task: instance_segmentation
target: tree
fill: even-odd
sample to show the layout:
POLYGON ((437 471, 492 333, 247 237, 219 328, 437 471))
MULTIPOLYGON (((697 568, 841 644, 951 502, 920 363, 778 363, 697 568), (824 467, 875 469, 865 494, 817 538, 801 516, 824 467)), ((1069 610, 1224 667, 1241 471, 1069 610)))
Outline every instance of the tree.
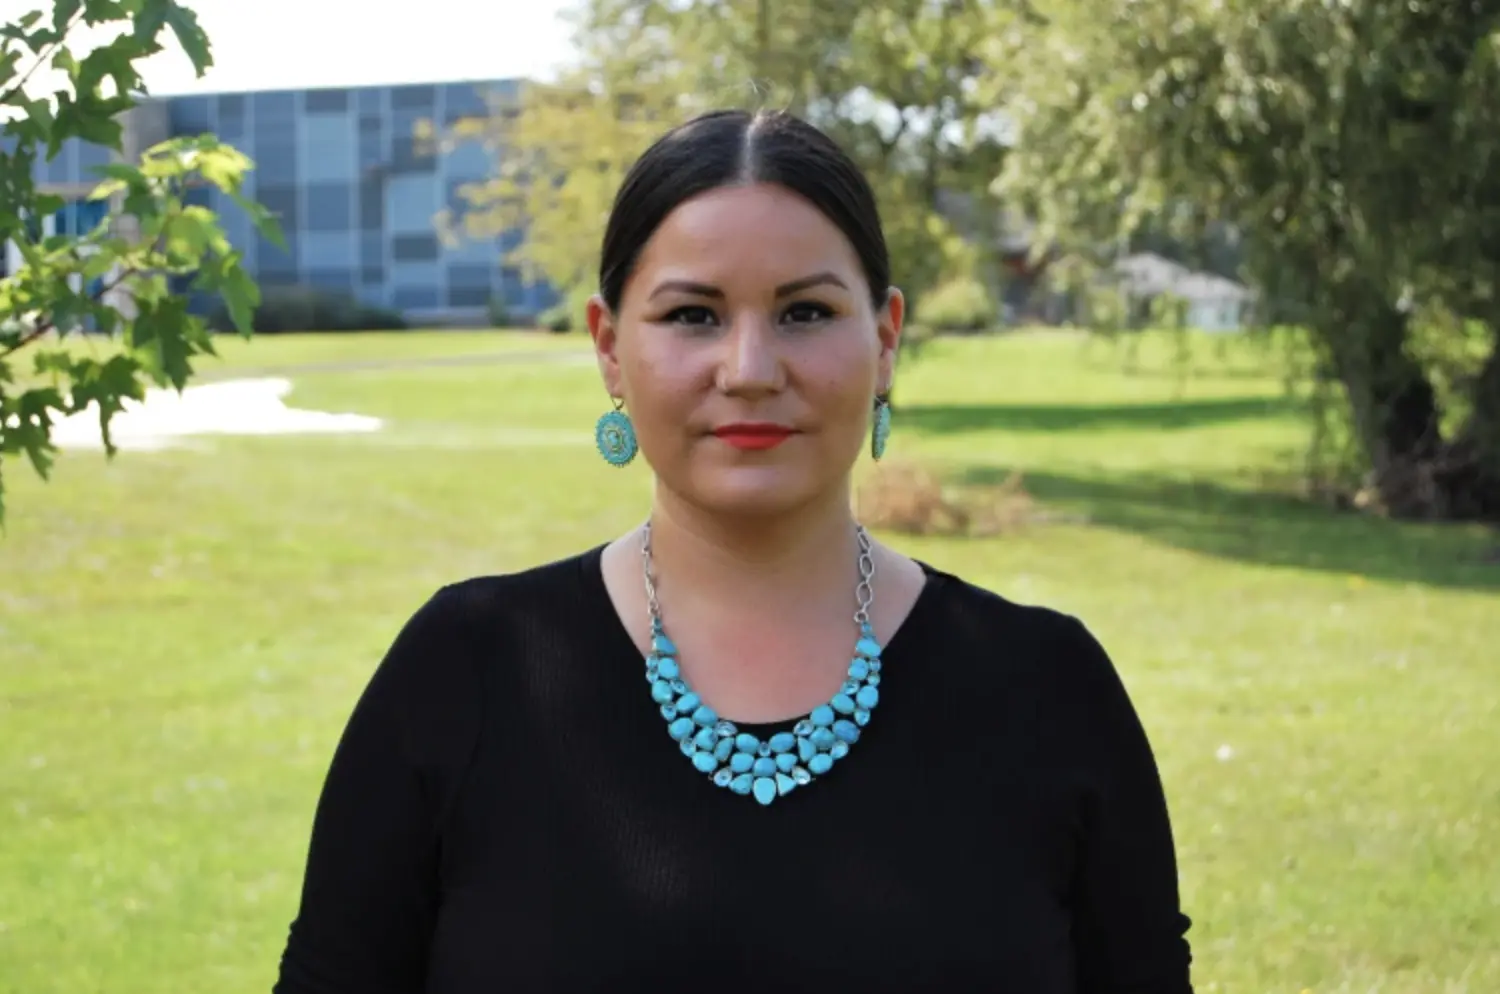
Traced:
POLYGON ((1144 3, 1116 0, 1036 0, 1043 23, 1009 54, 1023 68, 1020 98, 1010 101, 1020 136, 997 189, 1037 215, 1044 236, 1107 247, 1145 218, 1215 219, 1244 233, 1244 273, 1263 293, 1265 321, 1303 325, 1317 345, 1324 370, 1339 385, 1380 501, 1395 516, 1500 518, 1500 168, 1500 5, 1482 1, 1400 0, 1144 3), (1423 354, 1462 357, 1441 377, 1423 354))
POLYGON ((866 171, 877 191, 899 282, 915 298, 946 275, 963 275, 983 256, 999 219, 998 205, 987 190, 1004 154, 980 86, 994 40, 1018 15, 996 0, 895 0, 875 5, 849 0, 588 0, 581 5, 575 38, 581 58, 576 70, 555 83, 527 85, 519 102, 496 106, 487 118, 457 123, 448 140, 486 142, 499 167, 491 181, 469 186, 464 218, 443 217, 441 226, 457 236, 488 238, 511 227, 526 231, 517 259, 564 292, 592 290, 601 235, 614 193, 630 164, 661 131, 708 107, 783 107, 798 112, 831 133, 866 171))
MULTIPOLYGON (((56 156, 67 140, 78 139, 122 153, 122 116, 145 90, 135 64, 162 49, 162 35, 169 31, 201 75, 211 63, 209 44, 192 11, 173 0, 54 0, 50 12, 34 11, 0 29, 0 106, 10 113, 0 132, 0 245, 13 241, 23 259, 19 269, 0 280, 0 460, 23 453, 45 479, 55 456, 50 434, 54 418, 97 408, 107 453, 115 454, 108 427, 126 399, 141 400, 147 383, 181 389, 192 374, 192 358, 215 351, 204 318, 188 312, 184 286, 221 295, 240 330, 249 335, 251 314, 260 297, 257 288, 211 210, 190 202, 189 189, 207 183, 235 199, 267 236, 279 241, 280 231, 265 209, 239 193, 250 161, 209 135, 176 139, 148 148, 136 165, 118 161, 103 166, 91 198, 110 205, 104 222, 83 235, 43 235, 41 220, 64 208, 64 198, 37 191, 33 166, 56 156), (105 359, 84 354, 65 339, 87 330, 110 336, 120 347, 105 359), (74 52, 80 29, 119 34, 85 53, 74 52), (52 94, 35 96, 28 90, 50 71, 65 82, 52 94), (24 349, 32 358, 29 376, 15 366, 24 349)), ((5 509, 0 478, 0 521, 5 509)))

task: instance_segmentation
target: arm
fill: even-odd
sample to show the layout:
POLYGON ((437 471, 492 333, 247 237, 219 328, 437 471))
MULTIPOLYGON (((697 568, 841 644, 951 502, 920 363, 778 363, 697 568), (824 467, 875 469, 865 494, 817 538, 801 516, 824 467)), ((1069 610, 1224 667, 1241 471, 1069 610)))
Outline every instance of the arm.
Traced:
POLYGON ((1180 910, 1175 850, 1162 786, 1150 744, 1115 668, 1099 642, 1077 621, 1071 642, 1073 683, 1068 689, 1080 721, 1069 724, 1079 766, 1084 772, 1087 789, 1073 888, 1076 960, 1081 994, 1192 994, 1189 976, 1190 952, 1185 936, 1190 923, 1180 910))
POLYGON ((416 994, 424 988, 428 949, 439 905, 438 826, 477 736, 479 707, 470 654, 450 589, 433 597, 403 628, 360 698, 338 744, 316 810, 299 909, 282 958, 274 994, 416 994))

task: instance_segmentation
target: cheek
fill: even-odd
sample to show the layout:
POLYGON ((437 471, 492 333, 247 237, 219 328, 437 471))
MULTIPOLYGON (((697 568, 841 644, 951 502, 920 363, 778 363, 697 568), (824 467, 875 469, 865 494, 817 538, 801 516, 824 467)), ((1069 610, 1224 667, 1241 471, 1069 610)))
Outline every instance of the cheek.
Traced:
POLYGON ((622 357, 621 370, 632 405, 645 417, 664 416, 693 403, 702 379, 701 372, 691 360, 691 354, 662 342, 644 341, 634 350, 622 357))

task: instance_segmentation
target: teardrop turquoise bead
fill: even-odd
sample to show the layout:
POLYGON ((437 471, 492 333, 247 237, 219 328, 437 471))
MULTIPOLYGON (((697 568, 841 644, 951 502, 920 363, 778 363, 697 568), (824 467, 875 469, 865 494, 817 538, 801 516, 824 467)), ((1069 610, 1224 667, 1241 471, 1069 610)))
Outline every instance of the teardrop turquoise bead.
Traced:
POLYGON ((797 756, 791 753, 782 753, 775 757, 775 765, 782 773, 790 773, 797 764, 798 760, 797 756))
POLYGON ((832 708, 827 705, 816 707, 810 714, 809 719, 815 727, 824 727, 832 725, 836 718, 835 714, 832 708))
POLYGON ((867 663, 862 659, 855 659, 851 664, 848 670, 848 675, 851 680, 858 681, 864 680, 869 674, 869 668, 867 663))
POLYGON ((829 755, 835 760, 840 760, 847 756, 850 750, 849 743, 842 741, 835 742, 829 751, 829 755))
POLYGON ((758 777, 769 777, 774 775, 777 770, 777 765, 775 761, 769 758, 762 758, 755 760, 752 768, 754 773, 758 777))
POLYGON ((759 743, 758 739, 754 736, 747 733, 740 733, 736 739, 736 747, 739 751, 750 754, 754 754, 758 751, 759 743))
POLYGON ((841 740, 852 744, 857 742, 860 736, 860 729, 854 722, 841 720, 835 724, 833 731, 834 735, 841 740))
POLYGON ((692 758, 693 765, 702 773, 711 773, 717 765, 717 761, 711 752, 701 751, 696 751, 692 758))
POLYGON ((687 739, 693 732, 694 724, 690 718, 684 717, 679 717, 670 724, 668 729, 671 737, 679 741, 687 739))
POLYGON ((713 752, 716 759, 721 763, 728 761, 734 753, 732 740, 726 739, 720 739, 715 745, 713 752))
POLYGON ((673 658, 664 656, 658 662, 657 671, 659 676, 668 680, 677 679, 680 675, 680 668, 673 658))
POLYGON ((668 682, 662 680, 658 680, 652 684, 652 697, 655 702, 659 704, 667 704, 672 703, 676 695, 668 682))
POLYGON ((830 703, 833 709, 838 712, 844 714, 851 714, 855 709, 855 703, 850 697, 841 693, 835 696, 830 703))
POLYGON ((707 727, 716 725, 718 719, 717 715, 712 709, 705 705, 701 705, 694 711, 692 716, 694 721, 701 726, 707 727))
POLYGON ((677 701, 677 708, 680 714, 690 715, 701 705, 701 701, 697 694, 690 692, 682 695, 677 701))
POLYGON ((747 795, 751 792, 754 779, 750 774, 746 773, 735 777, 731 782, 730 789, 737 794, 743 795, 747 795))
POLYGON ((785 753, 792 749, 796 743, 796 737, 789 733, 783 732, 772 736, 769 742, 770 749, 774 753, 785 753))
POLYGON ((855 651, 861 656, 872 659, 880 656, 881 652, 881 647, 876 641, 870 638, 862 638, 856 644, 855 651))
POLYGON ((812 735, 811 740, 812 744, 820 751, 827 751, 837 739, 833 731, 826 728, 820 728, 812 735))
POLYGON ((867 710, 872 710, 878 704, 879 698, 879 691, 874 687, 867 686, 860 689, 856 695, 856 701, 860 708, 867 710))
POLYGON ((749 753, 739 752, 733 754, 730 758, 730 768, 737 774, 746 773, 750 772, 755 761, 749 753))
POLYGON ((817 754, 817 748, 809 738, 798 738, 798 754, 804 764, 809 762, 813 756, 817 754))
POLYGON ((832 769, 833 763, 832 757, 824 753, 820 753, 813 758, 808 764, 808 769, 815 775, 822 775, 827 773, 832 769))
POLYGON ((673 656, 677 655, 677 648, 670 638, 663 634, 657 634, 653 636, 652 644, 652 648, 655 653, 664 656, 673 656))
POLYGON ((699 749, 711 751, 717 745, 717 738, 712 729, 704 728, 699 730, 694 737, 694 741, 699 749))
POLYGON ((754 780, 753 790, 756 800, 763 805, 768 805, 777 797, 777 785, 773 779, 762 777, 754 780))
POLYGON ((784 796, 797 786, 796 781, 791 777, 785 773, 777 773, 775 780, 779 795, 784 796))

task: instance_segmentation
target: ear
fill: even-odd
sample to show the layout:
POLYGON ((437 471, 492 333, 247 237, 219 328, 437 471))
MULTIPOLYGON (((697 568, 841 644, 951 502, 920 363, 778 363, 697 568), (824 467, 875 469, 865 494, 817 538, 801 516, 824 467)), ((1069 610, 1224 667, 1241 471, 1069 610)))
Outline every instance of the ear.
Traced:
POLYGON ((620 368, 617 354, 618 336, 614 317, 600 295, 596 294, 589 299, 586 310, 586 321, 595 349, 597 362, 605 387, 610 396, 619 399, 621 383, 620 368))
POLYGON ((883 396, 892 389, 895 363, 904 326, 905 308, 904 296, 899 288, 893 286, 888 289, 886 301, 877 314, 877 332, 881 347, 876 391, 883 396))

